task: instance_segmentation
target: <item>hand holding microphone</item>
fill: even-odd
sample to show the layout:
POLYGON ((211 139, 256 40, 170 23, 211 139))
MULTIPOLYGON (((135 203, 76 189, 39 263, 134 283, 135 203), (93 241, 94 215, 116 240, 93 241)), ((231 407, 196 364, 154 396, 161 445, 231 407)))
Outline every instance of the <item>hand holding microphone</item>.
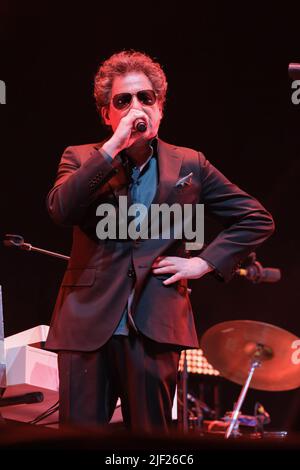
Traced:
POLYGON ((126 148, 130 147, 136 141, 141 137, 141 134, 145 133, 149 128, 149 118, 144 111, 132 108, 126 115, 121 118, 117 126, 114 130, 113 136, 103 145, 103 149, 113 158, 121 151, 126 148))

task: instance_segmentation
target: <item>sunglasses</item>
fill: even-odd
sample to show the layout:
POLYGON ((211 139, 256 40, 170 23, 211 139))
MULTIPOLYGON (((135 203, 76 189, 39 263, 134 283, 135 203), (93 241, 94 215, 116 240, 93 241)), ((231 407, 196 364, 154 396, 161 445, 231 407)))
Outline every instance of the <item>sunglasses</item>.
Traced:
POLYGON ((116 95, 112 98, 112 102, 115 108, 119 110, 121 110, 125 109, 131 104, 133 96, 137 96, 138 99, 140 103, 147 106, 151 106, 155 104, 156 100, 156 95, 154 91, 152 90, 141 90, 136 93, 132 94, 133 93, 121 93, 116 95))

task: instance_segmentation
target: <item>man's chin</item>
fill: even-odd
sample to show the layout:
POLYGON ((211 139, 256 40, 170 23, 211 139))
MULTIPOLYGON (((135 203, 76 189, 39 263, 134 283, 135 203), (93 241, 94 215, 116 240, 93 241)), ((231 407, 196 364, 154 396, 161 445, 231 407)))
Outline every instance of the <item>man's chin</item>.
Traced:
POLYGON ((134 139, 134 142, 127 148, 131 148, 136 146, 140 146, 141 144, 149 142, 152 138, 153 137, 149 136, 147 132, 143 133, 133 130, 130 137, 134 139))

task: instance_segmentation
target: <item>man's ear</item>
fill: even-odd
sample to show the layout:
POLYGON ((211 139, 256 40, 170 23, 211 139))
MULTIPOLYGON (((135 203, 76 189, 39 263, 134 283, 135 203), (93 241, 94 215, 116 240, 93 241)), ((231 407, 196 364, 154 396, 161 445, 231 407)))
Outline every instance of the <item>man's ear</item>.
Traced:
POLYGON ((103 120, 106 125, 110 125, 110 122, 109 111, 108 107, 103 107, 101 108, 101 112, 102 118, 103 120))

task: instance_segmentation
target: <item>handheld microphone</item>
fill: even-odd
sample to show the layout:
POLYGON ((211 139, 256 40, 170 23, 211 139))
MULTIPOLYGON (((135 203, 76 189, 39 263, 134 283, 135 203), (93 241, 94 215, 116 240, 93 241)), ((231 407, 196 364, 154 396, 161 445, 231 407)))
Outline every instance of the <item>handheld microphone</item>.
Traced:
POLYGON ((136 121, 134 123, 134 130, 135 130, 142 133, 146 131, 147 129, 147 125, 145 121, 141 119, 136 119, 136 121))
POLYGON ((18 396, 14 396, 1 398, 0 407, 11 406, 9 405, 27 404, 38 403, 43 401, 44 400, 44 396, 42 392, 31 392, 23 395, 18 396))

